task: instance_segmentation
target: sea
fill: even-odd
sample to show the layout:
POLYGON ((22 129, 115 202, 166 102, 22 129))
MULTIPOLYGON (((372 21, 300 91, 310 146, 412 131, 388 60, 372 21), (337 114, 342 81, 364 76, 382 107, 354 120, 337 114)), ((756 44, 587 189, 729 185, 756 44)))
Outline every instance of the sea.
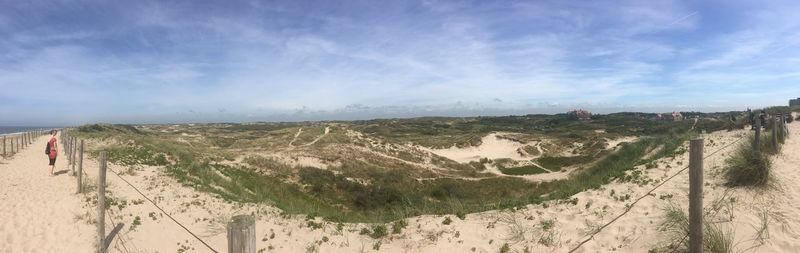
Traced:
POLYGON ((37 130, 46 130, 57 129, 60 127, 48 127, 34 126, 36 127, 28 126, 0 126, 0 136, 30 131, 37 130))

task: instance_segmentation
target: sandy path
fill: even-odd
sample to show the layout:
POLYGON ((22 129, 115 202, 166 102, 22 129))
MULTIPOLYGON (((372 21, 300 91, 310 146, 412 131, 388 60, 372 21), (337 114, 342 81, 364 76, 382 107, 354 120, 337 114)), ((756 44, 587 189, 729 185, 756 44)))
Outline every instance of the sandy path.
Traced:
POLYGON ((323 134, 314 139, 312 142, 303 145, 306 146, 310 146, 316 143, 320 140, 326 136, 330 133, 330 127, 326 127, 323 134))
POLYGON ((294 143, 302 132, 302 128, 299 128, 297 133, 294 135, 293 139, 289 142, 289 146, 292 147, 294 147, 294 143))
MULTIPOLYGON (((0 166, 0 241, 0 252, 93 252, 95 228, 84 222, 76 221, 75 217, 81 210, 81 201, 78 196, 74 194, 76 181, 66 173, 53 177, 48 176, 46 156, 39 147, 44 147, 49 137, 43 136, 35 139, 33 145, 17 154, 12 159, 4 160, 0 166)), ((62 152, 56 163, 56 171, 66 169, 66 161, 62 152)))

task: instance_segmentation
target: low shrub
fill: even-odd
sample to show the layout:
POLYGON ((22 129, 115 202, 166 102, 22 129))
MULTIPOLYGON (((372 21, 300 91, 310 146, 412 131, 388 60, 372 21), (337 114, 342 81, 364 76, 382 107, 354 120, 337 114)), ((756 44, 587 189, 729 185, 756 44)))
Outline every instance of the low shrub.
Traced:
POLYGON ((384 237, 387 235, 388 235, 387 229, 385 225, 381 224, 382 225, 377 225, 373 226, 371 235, 369 236, 376 239, 384 237))
POLYGON ((405 227, 407 227, 408 223, 403 219, 397 221, 395 221, 392 226, 392 233, 395 234, 400 234, 405 227))

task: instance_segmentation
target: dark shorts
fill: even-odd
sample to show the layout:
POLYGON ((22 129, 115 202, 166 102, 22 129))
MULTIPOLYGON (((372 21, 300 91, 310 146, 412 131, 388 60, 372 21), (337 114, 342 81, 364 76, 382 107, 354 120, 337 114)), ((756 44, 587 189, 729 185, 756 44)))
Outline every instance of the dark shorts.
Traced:
POLYGON ((49 158, 49 165, 51 166, 55 165, 56 159, 57 158, 49 158))

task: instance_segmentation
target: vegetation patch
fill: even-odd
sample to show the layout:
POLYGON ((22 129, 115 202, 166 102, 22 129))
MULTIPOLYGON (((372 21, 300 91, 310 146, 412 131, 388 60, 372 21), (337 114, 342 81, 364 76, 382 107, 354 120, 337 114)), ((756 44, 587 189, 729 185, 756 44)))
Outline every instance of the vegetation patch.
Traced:
POLYGON ((583 156, 561 157, 546 156, 535 159, 535 162, 543 167, 553 171, 559 171, 566 167, 589 163, 593 161, 595 158, 588 156, 583 156))
POLYGON ((754 148, 754 138, 750 137, 748 141, 740 145, 730 158, 726 159, 726 168, 725 177, 729 186, 755 186, 762 187, 768 184, 770 177, 771 162, 769 158, 767 147, 772 145, 762 145, 761 149, 754 148))
POLYGON ((549 172, 537 166, 533 165, 529 165, 527 166, 516 167, 508 168, 500 168, 500 170, 503 174, 510 175, 530 175, 543 173, 547 173, 549 172))

